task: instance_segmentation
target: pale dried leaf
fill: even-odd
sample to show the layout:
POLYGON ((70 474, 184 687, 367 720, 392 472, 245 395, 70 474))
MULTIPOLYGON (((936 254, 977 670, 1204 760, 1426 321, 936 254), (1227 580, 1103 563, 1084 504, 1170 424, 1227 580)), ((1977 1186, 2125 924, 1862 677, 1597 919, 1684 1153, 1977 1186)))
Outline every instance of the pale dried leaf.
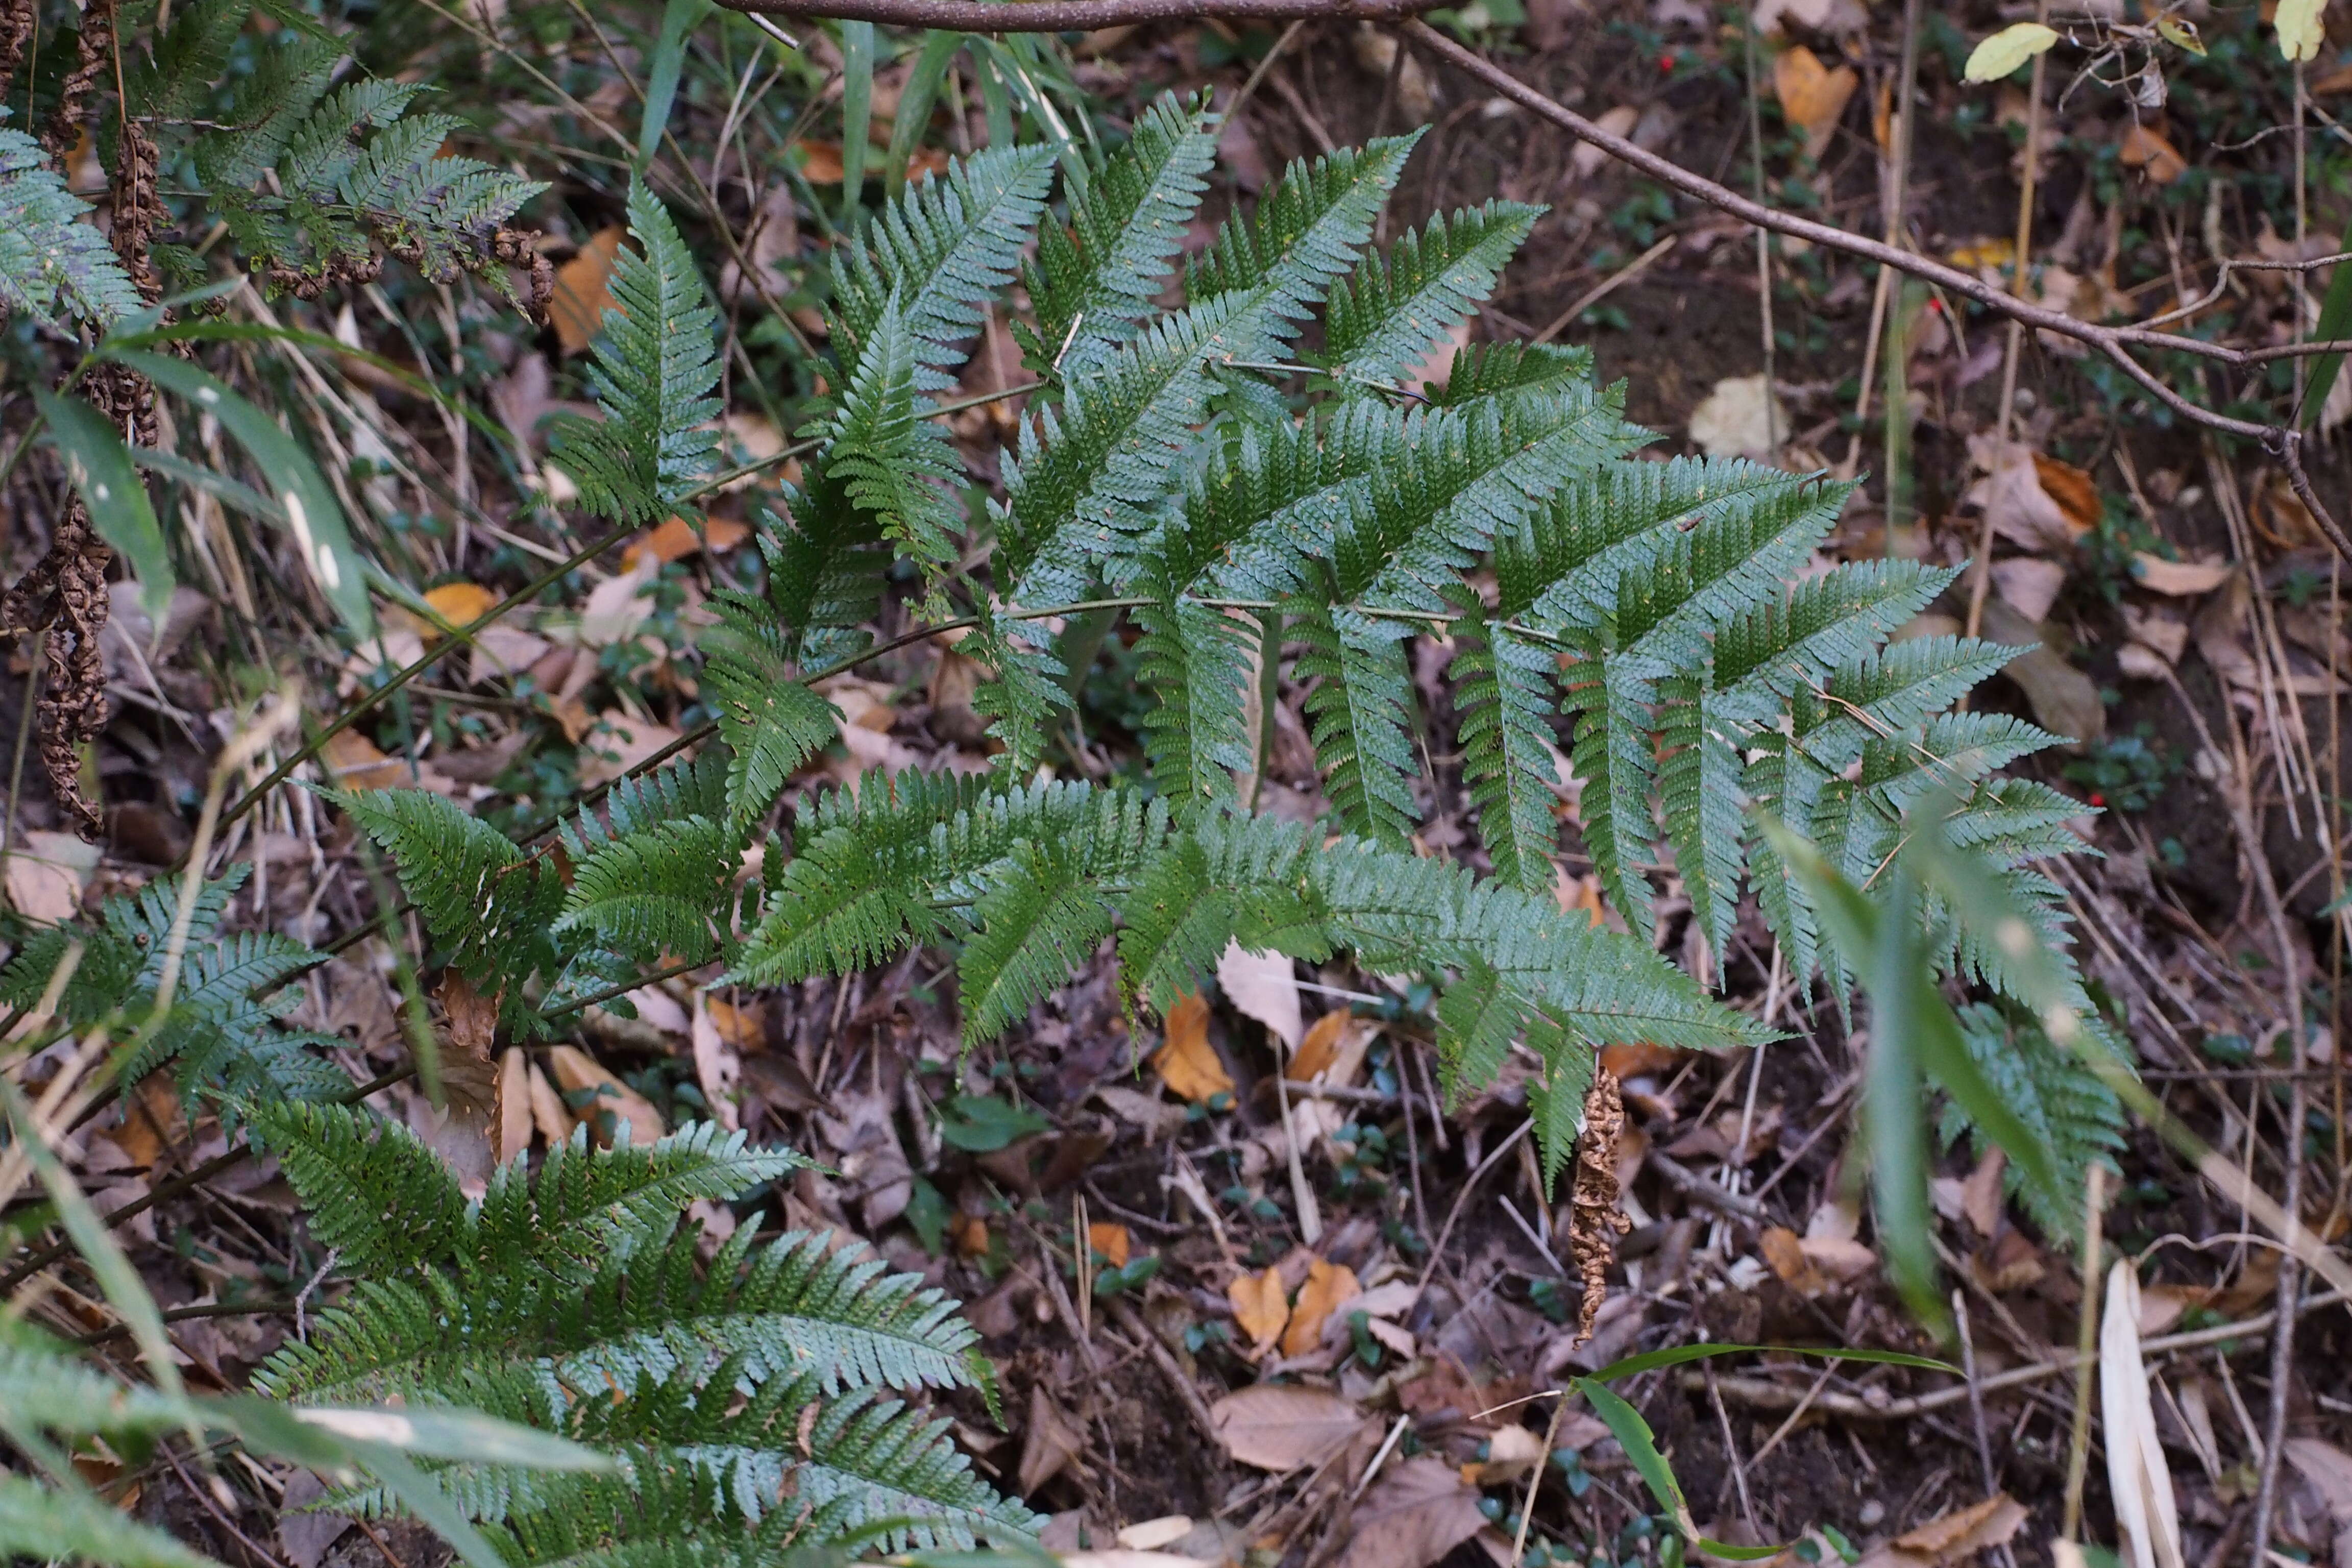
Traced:
POLYGON ((12 847, 6 858, 5 888, 10 906, 34 923, 47 925, 71 921, 79 912, 81 897, 101 857, 99 846, 85 843, 74 834, 26 829, 22 835, 23 843, 12 847))
POLYGON ((1777 396, 1768 391, 1765 376, 1759 374, 1719 380, 1689 417, 1688 433, 1691 440, 1711 458, 1764 457, 1790 435, 1790 417, 1777 396))
POLYGON ((1318 1465, 1343 1448, 1363 1426, 1364 1420, 1352 1403, 1328 1391, 1293 1384, 1259 1384, 1232 1393, 1213 1405, 1211 1414, 1218 1437, 1234 1460, 1262 1469, 1281 1472, 1318 1465))
POLYGON ((2126 1560, 2134 1568, 2183 1568, 2178 1512, 2171 1480, 2158 1439, 2138 1330, 2139 1284, 2132 1263, 2120 1259, 2110 1271, 2100 1336, 2099 1373, 2104 1440, 2112 1495, 2126 1560))
POLYGON ((1244 951, 1237 942, 1229 942, 1217 965, 1218 985, 1238 1011, 1264 1025, 1287 1048, 1297 1048, 1305 1032, 1303 1012, 1291 959, 1278 952, 1244 951))

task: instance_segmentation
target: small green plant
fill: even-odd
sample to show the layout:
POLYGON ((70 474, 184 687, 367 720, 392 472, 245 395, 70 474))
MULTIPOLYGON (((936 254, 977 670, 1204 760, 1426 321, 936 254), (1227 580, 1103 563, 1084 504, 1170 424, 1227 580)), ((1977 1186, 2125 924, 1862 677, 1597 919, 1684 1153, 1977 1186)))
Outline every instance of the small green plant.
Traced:
POLYGON ((2087 744, 2081 756, 2067 761, 2062 771, 2065 778, 2084 787, 2090 805, 2135 815, 2151 808, 2186 763, 2157 738, 2152 725, 2143 721, 2128 733, 2113 733, 2087 744))

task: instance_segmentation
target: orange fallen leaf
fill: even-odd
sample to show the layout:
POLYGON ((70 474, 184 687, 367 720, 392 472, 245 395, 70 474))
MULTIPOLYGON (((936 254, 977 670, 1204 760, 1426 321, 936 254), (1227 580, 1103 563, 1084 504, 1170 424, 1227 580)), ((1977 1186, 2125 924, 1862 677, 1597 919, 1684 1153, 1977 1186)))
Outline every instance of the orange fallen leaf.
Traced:
POLYGON ((1833 134, 1837 122, 1860 83, 1859 74, 1848 65, 1829 68, 1808 47, 1798 46, 1783 51, 1775 60, 1773 77, 1776 95, 1788 120, 1805 133, 1807 156, 1818 160, 1833 134))
MULTIPOLYGON (((812 185, 840 184, 845 177, 842 144, 834 142, 803 141, 793 143, 803 153, 803 175, 812 185)), ((950 162, 945 151, 927 148, 919 150, 910 158, 908 167, 910 177, 918 172, 931 174, 944 174, 950 162)), ((884 172, 884 159, 878 151, 870 153, 864 166, 865 178, 878 178, 884 172)))
POLYGON ((1227 1285, 1226 1293, 1234 1311, 1236 1322, 1252 1339, 1254 1353, 1261 1354, 1275 1344, 1288 1321, 1289 1309, 1278 1269, 1271 1267, 1259 1275, 1239 1274, 1227 1285))
POLYGON ((1784 1284, 1801 1296, 1811 1297, 1821 1294, 1829 1283, 1806 1253, 1801 1241, 1794 1232, 1781 1226, 1765 1228, 1759 1246, 1764 1259, 1784 1284))
POLYGON ((712 517, 705 520, 700 536, 685 518, 674 514, 663 523, 630 543, 625 552, 625 561, 633 565, 640 555, 649 552, 655 560, 665 564, 685 558, 707 547, 713 553, 723 553, 735 548, 750 536, 750 529, 739 521, 712 517))
POLYGON ((706 1003, 708 1013, 721 1039, 740 1051, 758 1052, 765 1048, 764 1030, 752 1009, 736 1006, 718 996, 710 996, 706 1003))
POLYGON ((614 303, 608 283, 626 231, 615 225, 595 234, 573 258, 558 268, 548 316, 557 331, 562 353, 568 355, 584 351, 601 331, 604 310, 614 303))
POLYGON ((600 1144, 614 1142, 621 1125, 629 1127, 631 1142, 638 1148, 647 1147, 664 1135, 665 1126, 657 1110, 580 1048, 560 1045, 548 1050, 547 1066, 572 1108, 572 1114, 588 1124, 600 1144))
POLYGON ((1112 1268, 1124 1268, 1130 1258, 1131 1242, 1129 1233, 1125 1226, 1114 1223, 1094 1222, 1088 1225, 1088 1244, 1091 1251, 1103 1257, 1112 1268))
POLYGON ((1320 1342, 1325 1322, 1340 1304, 1361 1293, 1355 1273, 1344 1266, 1332 1264, 1318 1258, 1310 1265, 1307 1279, 1301 1288, 1280 1345, 1285 1356, 1298 1356, 1315 1349, 1320 1342))
POLYGON ((982 1257, 989 1252, 991 1245, 990 1234, 985 1221, 977 1215, 959 1215, 950 1227, 956 1247, 962 1255, 969 1257, 982 1257))
POLYGON ((1623 1079, 1679 1068, 1688 1056, 1688 1052, 1648 1042, 1633 1042, 1603 1047, 1600 1064, 1612 1076, 1623 1079))
POLYGON ((1169 1088, 1183 1099, 1198 1103, 1234 1090, 1234 1083, 1207 1037, 1209 1005, 1202 996, 1196 992, 1184 997, 1168 1012, 1164 1041, 1150 1060, 1169 1088))
MULTIPOLYGON (((424 594, 423 598, 441 618, 454 627, 463 627, 478 619, 502 601, 502 595, 478 584, 462 581, 443 584, 424 594)), ((439 627, 427 623, 419 626, 420 634, 428 643, 436 640, 442 635, 439 627)))
POLYGON ((1285 1076, 1295 1081, 1312 1082, 1320 1075, 1328 1084, 1345 1086, 1352 1084, 1360 1072, 1374 1031, 1369 1023, 1356 1018, 1348 1009, 1339 1008, 1322 1016, 1309 1027, 1293 1055, 1285 1076))
POLYGON ((2069 528, 2078 536, 2096 527, 2103 514, 2103 507, 2095 479, 2084 470, 2074 466, 2037 453, 2032 458, 2035 474, 2044 493, 2056 504, 2069 528))
POLYGON ((2127 128, 2118 149, 2119 160, 2127 167, 2142 168, 2151 181, 2160 184, 2168 184, 2180 176, 2188 167, 2185 159, 2161 132, 2148 126, 2136 123, 2127 128))

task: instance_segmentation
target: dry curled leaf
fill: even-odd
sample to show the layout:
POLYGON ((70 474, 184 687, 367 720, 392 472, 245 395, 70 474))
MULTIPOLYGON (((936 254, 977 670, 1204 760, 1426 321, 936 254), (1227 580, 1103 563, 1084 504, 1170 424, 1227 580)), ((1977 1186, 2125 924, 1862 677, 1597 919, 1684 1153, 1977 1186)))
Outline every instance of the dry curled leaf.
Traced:
POLYGON ((1310 1265, 1307 1279, 1301 1287, 1280 1345, 1286 1356, 1300 1356, 1315 1349, 1321 1341, 1326 1321, 1340 1305, 1361 1293, 1358 1279, 1352 1269, 1318 1258, 1310 1265))
POLYGON ((1298 1046, 1305 1029, 1299 994, 1290 958, 1278 952, 1245 951, 1236 942, 1229 942, 1217 965, 1218 984, 1237 1010, 1265 1026, 1286 1048, 1298 1046))
POLYGON ((548 1050, 547 1064, 575 1117, 587 1124, 599 1144, 614 1142, 621 1127, 627 1126, 631 1142, 642 1148, 663 1137, 665 1130, 660 1115, 650 1103, 584 1052, 572 1046, 557 1046, 548 1050))
POLYGON ((2118 149, 2118 160, 2126 167, 2141 169, 2153 183, 2167 185, 2179 178, 2188 167, 2185 158, 2160 132, 2146 124, 2133 123, 2126 129, 2118 149))
POLYGON ((2139 1285, 2134 1266, 2128 1259, 2116 1262, 2109 1273, 2100 1334, 2099 1363, 2101 1410, 2110 1485, 2126 1562, 2133 1568, 2183 1568, 2180 1527, 2172 1483, 2157 1429, 2138 1329, 2139 1285))
POLYGON ((1187 1100, 1198 1103, 1234 1090, 1234 1083, 1207 1037, 1209 1008, 1206 1000, 1196 992, 1180 1000, 1166 1015, 1164 1041, 1150 1060, 1170 1089, 1187 1100))
POLYGON ((1861 1560, 1856 1568, 1954 1568, 1981 1552, 2009 1542, 2028 1516, 2024 1508, 2001 1492, 1985 1500, 1943 1515, 1876 1547, 1861 1560))
POLYGON ((1361 1070, 1375 1029, 1343 1008, 1323 1015, 1308 1028, 1285 1072, 1287 1079, 1309 1083, 1319 1079, 1329 1085, 1352 1086, 1361 1070))

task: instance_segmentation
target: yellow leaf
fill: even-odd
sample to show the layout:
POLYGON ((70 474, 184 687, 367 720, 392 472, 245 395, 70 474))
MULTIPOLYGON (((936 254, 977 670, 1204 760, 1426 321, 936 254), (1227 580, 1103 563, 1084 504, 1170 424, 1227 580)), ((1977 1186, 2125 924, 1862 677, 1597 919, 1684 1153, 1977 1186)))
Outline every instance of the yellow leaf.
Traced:
MULTIPOLYGON (((426 592, 422 597, 443 620, 454 627, 463 627, 478 619, 501 602, 502 596, 491 590, 471 582, 460 581, 441 585, 426 592)), ((428 642, 436 640, 442 635, 438 627, 427 624, 419 627, 421 636, 428 642)))
POLYGON ((1827 68, 1808 47, 1798 46, 1783 51, 1774 62, 1773 87, 1787 120, 1805 133, 1807 155, 1817 160, 1825 150, 1839 120, 1860 83, 1858 73, 1850 67, 1827 68))
POLYGON ((2053 29, 2039 23, 2019 22, 1982 40, 1971 53, 1964 70, 1964 79, 1971 84, 1999 80, 2053 46, 2060 36, 2053 29))
POLYGON ((1105 1258, 1112 1268, 1124 1268, 1129 1259, 1131 1244, 1129 1231, 1125 1226, 1114 1223, 1095 1222, 1088 1225, 1088 1243, 1090 1249, 1105 1258))
POLYGON ((1196 992, 1183 998, 1168 1012, 1164 1041, 1150 1061, 1169 1088, 1183 1099, 1198 1103, 1234 1090, 1234 1083, 1207 1037, 1209 1008, 1205 999, 1196 992))
POLYGON ((1361 1292, 1355 1274, 1348 1268, 1318 1259, 1310 1265, 1308 1276, 1301 1289, 1280 1346, 1285 1356, 1297 1356, 1313 1350, 1320 1342, 1325 1321, 1339 1305, 1361 1292))
POLYGON ((1947 259, 1950 264, 1973 270, 1985 268, 2001 268, 2009 266, 2016 259, 2015 241, 2009 237, 1996 237, 1971 242, 1947 252, 1947 259))
POLYGON ((2274 18, 2278 42, 2283 57, 2291 61, 2308 61, 2317 57, 2325 41, 2325 32, 2322 18, 2326 0, 2279 0, 2274 18))
POLYGON ((599 232, 570 260, 558 269, 549 309, 550 318, 557 331, 563 355, 583 352, 600 332, 604 310, 614 304, 608 280, 626 231, 615 225, 599 232))
POLYGON ((1228 1284, 1226 1291, 1239 1326, 1254 1342, 1254 1351, 1260 1354, 1272 1346, 1281 1335, 1289 1317, 1289 1309, 1277 1268, 1269 1267, 1261 1275, 1240 1274, 1228 1284))
POLYGON ((2208 52, 2201 40, 2201 35, 2194 23, 2184 18, 2164 16, 2157 18, 2154 24, 2159 35, 2176 47, 2199 58, 2205 58, 2208 52))

